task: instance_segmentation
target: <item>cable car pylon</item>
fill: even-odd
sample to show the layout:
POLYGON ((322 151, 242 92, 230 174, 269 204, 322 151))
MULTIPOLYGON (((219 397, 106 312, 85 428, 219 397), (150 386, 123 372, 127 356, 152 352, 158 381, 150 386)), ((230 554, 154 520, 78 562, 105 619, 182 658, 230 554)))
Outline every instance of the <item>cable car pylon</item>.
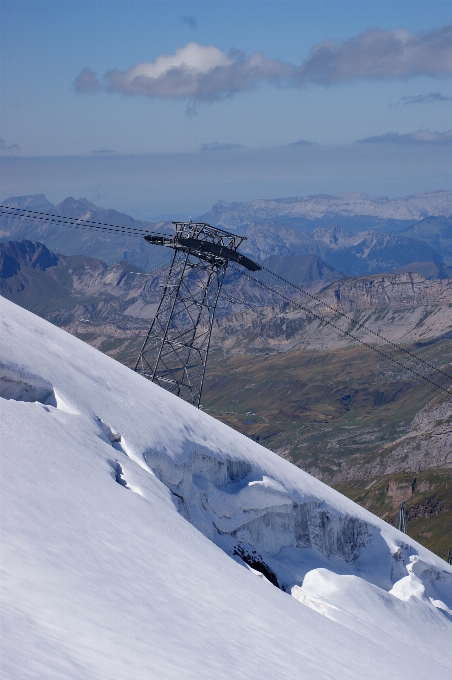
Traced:
POLYGON ((152 324, 139 354, 134 370, 143 376, 199 408, 215 311, 229 260, 237 263, 251 271, 259 271, 261 266, 237 251, 244 238, 207 224, 188 222, 173 222, 175 233, 173 237, 150 235, 144 237, 148 243, 172 248, 174 253, 159 305, 152 324))

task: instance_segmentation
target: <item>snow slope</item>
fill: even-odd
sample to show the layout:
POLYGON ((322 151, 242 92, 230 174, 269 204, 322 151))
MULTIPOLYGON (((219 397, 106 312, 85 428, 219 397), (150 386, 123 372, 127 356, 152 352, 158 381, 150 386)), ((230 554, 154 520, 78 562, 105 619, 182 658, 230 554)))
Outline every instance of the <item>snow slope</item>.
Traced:
POLYGON ((360 507, 281 458, 168 393, 54 326, 3 299, 1 303, 0 383, 1 387, 2 636, 1 667, 3 678, 173 680, 311 678, 315 680, 446 677, 452 661, 452 568, 439 558, 360 507))

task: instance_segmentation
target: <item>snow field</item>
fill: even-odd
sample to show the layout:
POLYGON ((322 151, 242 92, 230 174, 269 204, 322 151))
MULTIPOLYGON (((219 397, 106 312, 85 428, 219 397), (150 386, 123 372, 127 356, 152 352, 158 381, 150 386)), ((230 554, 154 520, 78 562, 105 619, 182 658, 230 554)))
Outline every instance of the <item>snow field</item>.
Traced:
POLYGON ((304 678, 314 680, 446 677, 452 658, 452 571, 445 562, 344 497, 272 453, 149 382, 71 336, 2 299, 0 352, 2 485, 1 497, 2 601, 2 673, 7 679, 154 678, 159 680, 304 678), (260 574, 262 565, 277 579, 278 589, 260 574))

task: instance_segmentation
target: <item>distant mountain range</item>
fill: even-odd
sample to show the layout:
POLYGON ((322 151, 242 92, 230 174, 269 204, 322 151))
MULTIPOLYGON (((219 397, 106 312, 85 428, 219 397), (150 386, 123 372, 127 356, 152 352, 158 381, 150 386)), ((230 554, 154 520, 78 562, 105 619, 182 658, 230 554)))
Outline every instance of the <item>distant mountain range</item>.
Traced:
MULTIPOLYGON (((23 239, 19 242, 11 241, 0 243, 0 295, 9 299, 59 325, 82 320, 117 322, 127 325, 132 319, 144 320, 147 327, 154 314, 161 295, 161 286, 167 274, 167 266, 147 272, 124 260, 108 265, 100 260, 82 255, 63 255, 52 252, 44 244, 23 239)), ((343 274, 330 267, 314 255, 295 255, 291 256, 270 256, 264 263, 268 268, 282 275, 296 285, 311 285, 315 288, 332 281, 343 278, 343 274)), ((280 305, 280 297, 255 285, 231 269, 227 274, 217 312, 220 317, 231 313, 237 306, 236 300, 245 300, 248 304, 262 306, 280 305)), ((278 288, 278 281, 270 281, 267 274, 260 277, 278 288)), ((285 295, 292 296, 294 290, 285 290, 285 295)))
POLYGON ((430 216, 415 224, 400 235, 419 240, 429 245, 435 249, 447 264, 452 265, 452 215, 448 217, 442 216, 430 216))
POLYGON ((430 216, 452 216, 452 191, 442 190, 438 191, 391 199, 387 197, 373 199, 363 193, 351 193, 331 195, 322 194, 313 196, 263 200, 263 199, 239 203, 218 202, 202 217, 206 222, 227 230, 243 231, 253 223, 263 224, 269 222, 275 222, 296 227, 310 232, 318 226, 326 226, 332 223, 353 231, 361 231, 365 229, 374 229, 388 231, 395 231, 407 229, 409 223, 413 224, 430 216))
MULTIPOLYGON (((452 191, 439 191, 409 197, 393 199, 372 199, 364 194, 323 195, 301 198, 256 201, 230 204, 219 202, 202 219, 219 227, 246 233, 248 240, 243 243, 242 250, 254 259, 262 261, 271 256, 314 256, 323 261, 321 275, 316 274, 312 259, 310 280, 364 275, 397 270, 415 263, 436 263, 437 276, 449 276, 443 265, 452 265, 452 191)), ((80 254, 100 259, 108 265, 123 260, 148 271, 167 265, 172 252, 165 248, 148 245, 143 239, 82 229, 69 228, 57 223, 0 215, 0 241, 25 239, 45 243, 50 250, 68 255, 80 254)), ((76 200, 69 197, 55 207, 41 195, 8 198, 3 201, 6 205, 103 223, 171 233, 171 222, 146 223, 114 210, 103 209, 83 198, 76 200)), ((297 281, 306 281, 305 273, 295 274, 297 267, 308 267, 307 261, 286 262, 297 281)))
MULTIPOLYGON (((72 228, 53 222, 48 222, 37 219, 22 219, 0 214, 0 241, 25 239, 38 241, 46 244, 51 250, 69 255, 82 254, 90 257, 99 258, 108 264, 124 259, 140 267, 149 270, 165 265, 170 261, 171 255, 166 248, 148 246, 144 239, 119 235, 111 235, 97 230, 72 228)), ((1 204, 16 208, 22 208, 80 219, 84 219, 99 223, 133 227, 150 231, 171 232, 172 228, 171 223, 158 222, 154 223, 138 221, 127 215, 114 210, 100 208, 83 197, 77 200, 69 197, 55 206, 48 201, 43 194, 31 196, 16 197, 4 199, 1 204)))
MULTIPOLYGON (((354 233, 336 226, 318 227, 311 233, 301 231, 293 227, 281 225, 271 222, 263 225, 251 224, 247 232, 248 240, 242 245, 242 250, 251 256, 258 254, 261 259, 276 255, 283 256, 299 254, 314 254, 323 260, 331 267, 349 276, 357 276, 390 271, 413 263, 428 262, 442 263, 442 257, 435 248, 424 240, 419 240, 414 237, 397 234, 388 234, 370 230, 354 233)), ((449 252, 446 244, 442 250, 449 252)))
POLYGON ((63 319, 77 320, 107 318, 111 321, 129 315, 147 319, 152 318, 161 294, 159 283, 166 270, 156 270, 155 274, 143 275, 143 271, 126 261, 120 261, 109 266, 100 260, 81 255, 68 256, 54 253, 41 243, 24 240, 18 242, 0 243, 0 292, 2 296, 60 325, 63 319))
MULTIPOLYGON (((111 345, 113 336, 131 354, 136 353, 139 340, 147 330, 156 310, 167 273, 166 266, 147 273, 124 260, 108 265, 99 260, 81 255, 69 256, 53 253, 43 243, 24 241, 0 243, 0 294, 75 334, 100 348, 104 337, 110 345, 102 351, 117 353, 117 347, 111 345)), ((263 263, 270 270, 321 298, 322 316, 334 317, 337 311, 364 314, 368 326, 397 342, 424 342, 451 333, 452 278, 443 277, 444 271, 435 263, 420 263, 431 275, 431 281, 419 273, 379 274, 364 277, 346 278, 315 255, 270 255, 263 263)), ((271 285, 273 290, 263 288, 233 269, 227 273, 217 311, 213 345, 232 353, 251 351, 264 347, 287 351, 301 348, 320 349, 333 349, 356 344, 309 315, 309 308, 317 311, 318 301, 303 297, 301 292, 264 272, 259 272, 255 277, 271 285), (288 298, 301 300, 305 309, 287 307, 288 298)), ((335 323, 346 331, 348 321, 340 317, 335 323)), ((367 336, 359 331, 359 339, 370 340, 367 336)))

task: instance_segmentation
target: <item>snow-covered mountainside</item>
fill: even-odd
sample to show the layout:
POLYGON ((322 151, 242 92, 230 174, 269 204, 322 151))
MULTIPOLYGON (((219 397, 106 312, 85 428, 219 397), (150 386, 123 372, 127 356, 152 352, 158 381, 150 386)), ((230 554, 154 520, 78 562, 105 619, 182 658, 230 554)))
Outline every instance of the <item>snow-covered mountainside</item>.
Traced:
POLYGON ((359 679, 446 677, 452 660, 452 567, 394 528, 281 458, 43 320, 3 299, 1 309, 2 589, 2 673, 6 679, 210 679, 359 679))

